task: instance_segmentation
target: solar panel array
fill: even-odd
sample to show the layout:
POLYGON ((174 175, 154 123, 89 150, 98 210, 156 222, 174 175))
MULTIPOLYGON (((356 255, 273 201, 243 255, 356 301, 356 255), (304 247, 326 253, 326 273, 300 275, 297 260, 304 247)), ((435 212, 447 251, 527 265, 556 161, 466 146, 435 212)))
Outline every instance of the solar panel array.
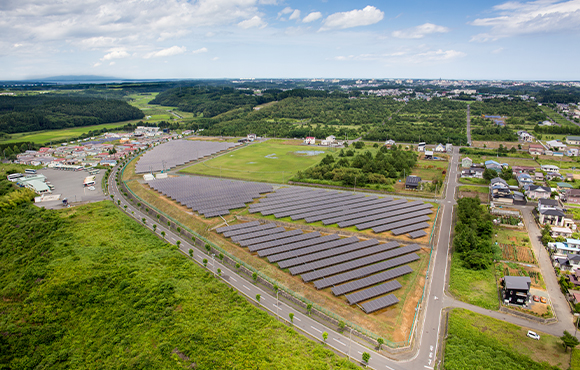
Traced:
POLYGON ((418 231, 410 232, 409 235, 410 238, 414 239, 422 237, 427 235, 427 231, 426 233, 424 230, 420 230, 418 231))
POLYGON ((272 186, 266 184, 224 180, 203 177, 189 176, 183 176, 181 177, 173 177, 149 181, 148 185, 155 190, 200 214, 205 216, 206 218, 229 214, 230 209, 242 208, 246 207, 246 203, 252 202, 256 198, 260 197, 262 193, 272 192, 272 186))
POLYGON ((308 223, 321 221, 325 225, 337 224, 341 228, 356 226, 358 230, 372 229, 375 234, 400 229, 414 225, 413 227, 428 228, 430 217, 432 205, 421 201, 414 201, 408 202, 403 199, 394 200, 390 197, 381 198, 337 191, 329 191, 318 189, 288 188, 282 188, 260 200, 258 204, 252 204, 249 208, 250 213, 260 213, 264 216, 272 215, 276 218, 290 217, 294 221, 303 219, 308 223))
POLYGON ((174 167, 208 156, 212 155, 239 145, 239 143, 201 141, 187 140, 173 140, 159 145, 143 154, 137 163, 135 169, 135 173, 140 173, 157 172, 163 170, 168 170, 174 167))
MULTIPOLYGON (((421 249, 417 244, 402 246, 396 241, 381 243, 375 239, 361 240, 354 236, 341 239, 337 234, 323 236, 318 232, 303 233, 300 229, 286 231, 283 227, 278 227, 273 223, 261 224, 255 221, 246 223, 219 228, 215 230, 243 246, 248 246, 250 252, 257 252, 260 257, 267 257, 270 263, 278 263, 278 267, 284 269, 288 268, 292 275, 300 274, 304 282, 312 281, 317 289, 332 287, 333 294, 337 296, 345 296, 349 304, 362 303, 361 308, 368 313, 396 304, 398 300, 393 294, 385 295, 401 288, 401 284, 395 278, 414 272, 407 264, 419 260, 419 256, 415 253, 421 249)), ((287 191, 287 195, 295 196, 300 191, 287 191)), ((266 198, 271 197, 270 193, 266 198)))

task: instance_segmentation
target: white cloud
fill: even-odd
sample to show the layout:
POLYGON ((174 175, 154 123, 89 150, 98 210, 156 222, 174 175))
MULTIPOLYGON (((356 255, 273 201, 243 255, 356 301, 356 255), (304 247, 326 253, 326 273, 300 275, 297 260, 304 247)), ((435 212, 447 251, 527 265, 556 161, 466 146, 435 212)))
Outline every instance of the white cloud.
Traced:
POLYGON ((367 6, 361 10, 354 10, 346 12, 335 13, 327 17, 324 21, 321 30, 338 29, 343 29, 374 24, 380 21, 384 18, 384 13, 375 7, 373 6, 367 6))
POLYGON ((248 28, 258 27, 262 28, 266 26, 266 23, 262 20, 260 16, 256 15, 249 19, 242 21, 238 23, 238 26, 244 29, 250 29, 248 28))
POLYGON ((202 48, 192 51, 192 54, 196 54, 203 53, 207 52, 209 50, 205 47, 202 47, 202 48))
POLYGON ((478 34, 472 37, 471 41, 485 42, 486 41, 493 41, 502 38, 528 34, 566 32, 578 32, 580 29, 580 0, 557 1, 555 0, 539 0, 525 3, 517 2, 508 2, 498 5, 492 8, 499 14, 495 17, 477 19, 470 23, 471 25, 492 28, 487 32, 478 34))
POLYGON ((102 61, 116 59, 120 59, 130 57, 130 54, 123 48, 115 48, 108 50, 110 52, 104 56, 101 60, 102 61))
POLYGON ((303 20, 304 23, 307 23, 315 21, 323 17, 321 12, 312 12, 308 14, 303 20))
POLYGON ((215 57, 211 59, 213 60, 211 61, 216 61, 220 59, 219 57, 215 57))
POLYGON ((504 49, 505 48, 502 47, 498 48, 492 51, 493 54, 497 54, 502 52, 504 49))
POLYGON ((448 60, 456 58, 463 57, 466 55, 464 52, 453 50, 444 50, 440 49, 436 51, 429 51, 417 54, 416 54, 415 58, 417 62, 428 61, 439 61, 448 60))
POLYGON ((101 65, 103 63, 99 62, 97 62, 93 64, 93 67, 97 67, 101 65))
POLYGON ((160 57, 165 57, 177 55, 186 52, 186 47, 184 46, 180 47, 176 46, 174 46, 154 52, 149 53, 144 56, 145 59, 160 57))
POLYGON ((114 60, 113 62, 110 62, 109 65, 111 66, 115 65, 115 64, 114 60))
POLYGON ((424 23, 426 24, 420 25, 415 27, 402 30, 394 31, 391 36, 398 38, 417 39, 425 37, 427 35, 435 33, 444 33, 449 32, 449 29, 446 27, 433 24, 429 23, 424 23))
POLYGON ((428 51, 406 50, 397 51, 389 53, 375 54, 365 54, 342 56, 337 56, 331 59, 339 61, 376 61, 387 62, 400 65, 419 64, 429 64, 433 62, 448 61, 465 56, 466 54, 462 52, 454 50, 444 50, 440 49, 435 51, 431 50, 428 51))
POLYGON ((16 43, 12 46, 15 48, 18 48, 23 46, 23 44, 21 43, 16 43))
POLYGON ((294 10, 290 7, 285 7, 283 10, 278 13, 278 17, 282 16, 283 15, 292 13, 294 10))
POLYGON ((289 17, 290 20, 299 19, 300 17, 301 11, 296 9, 292 13, 289 17))

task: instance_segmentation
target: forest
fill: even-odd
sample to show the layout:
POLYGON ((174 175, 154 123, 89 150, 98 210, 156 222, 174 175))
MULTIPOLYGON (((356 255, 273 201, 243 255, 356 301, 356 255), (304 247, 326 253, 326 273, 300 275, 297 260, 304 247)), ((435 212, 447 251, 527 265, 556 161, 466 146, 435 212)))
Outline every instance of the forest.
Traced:
POLYGON ((383 146, 378 150, 374 156, 369 150, 361 150, 365 147, 363 142, 355 142, 350 148, 341 149, 337 161, 331 154, 324 157, 318 165, 309 168, 303 171, 299 171, 295 177, 296 181, 310 180, 310 182, 323 181, 332 181, 335 185, 352 186, 356 185, 362 187, 368 184, 387 185, 393 184, 395 179, 410 173, 417 161, 417 156, 415 152, 399 150, 395 145, 391 151, 383 146), (360 149, 359 151, 352 149, 360 149))
POLYGON ((77 96, 69 97, 62 95, 53 95, 46 94, 30 96, 0 96, 0 132, 7 133, 13 133, 66 128, 102 124, 144 118, 143 112, 124 101, 113 99, 91 98, 77 96))
POLYGON ((254 306, 234 290, 118 209, 109 200, 59 211, 41 209, 31 205, 23 205, 0 213, 0 293, 0 313, 0 369, 31 369, 36 368, 65 369, 123 368, 144 369, 309 369, 353 369, 358 368, 320 344, 306 338, 254 306))

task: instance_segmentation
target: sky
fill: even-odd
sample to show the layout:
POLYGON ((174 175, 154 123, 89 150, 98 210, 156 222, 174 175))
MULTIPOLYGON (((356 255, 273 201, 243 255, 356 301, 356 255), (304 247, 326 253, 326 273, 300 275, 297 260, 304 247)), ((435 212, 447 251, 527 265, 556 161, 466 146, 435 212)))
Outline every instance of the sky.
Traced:
POLYGON ((0 0, 0 79, 9 80, 68 75, 94 75, 133 79, 208 78, 394 78, 524 80, 580 80, 580 0, 556 1, 547 0, 529 1, 422 1, 266 0, 0 0))

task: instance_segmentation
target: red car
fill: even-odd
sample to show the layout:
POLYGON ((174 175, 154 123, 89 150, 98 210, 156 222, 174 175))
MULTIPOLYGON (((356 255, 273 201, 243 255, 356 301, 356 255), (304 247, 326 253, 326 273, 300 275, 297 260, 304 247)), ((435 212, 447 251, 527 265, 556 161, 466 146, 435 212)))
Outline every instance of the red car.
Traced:
POLYGON ((533 294, 533 298, 532 296, 534 302, 539 302, 540 300, 538 296, 534 295, 533 294))

